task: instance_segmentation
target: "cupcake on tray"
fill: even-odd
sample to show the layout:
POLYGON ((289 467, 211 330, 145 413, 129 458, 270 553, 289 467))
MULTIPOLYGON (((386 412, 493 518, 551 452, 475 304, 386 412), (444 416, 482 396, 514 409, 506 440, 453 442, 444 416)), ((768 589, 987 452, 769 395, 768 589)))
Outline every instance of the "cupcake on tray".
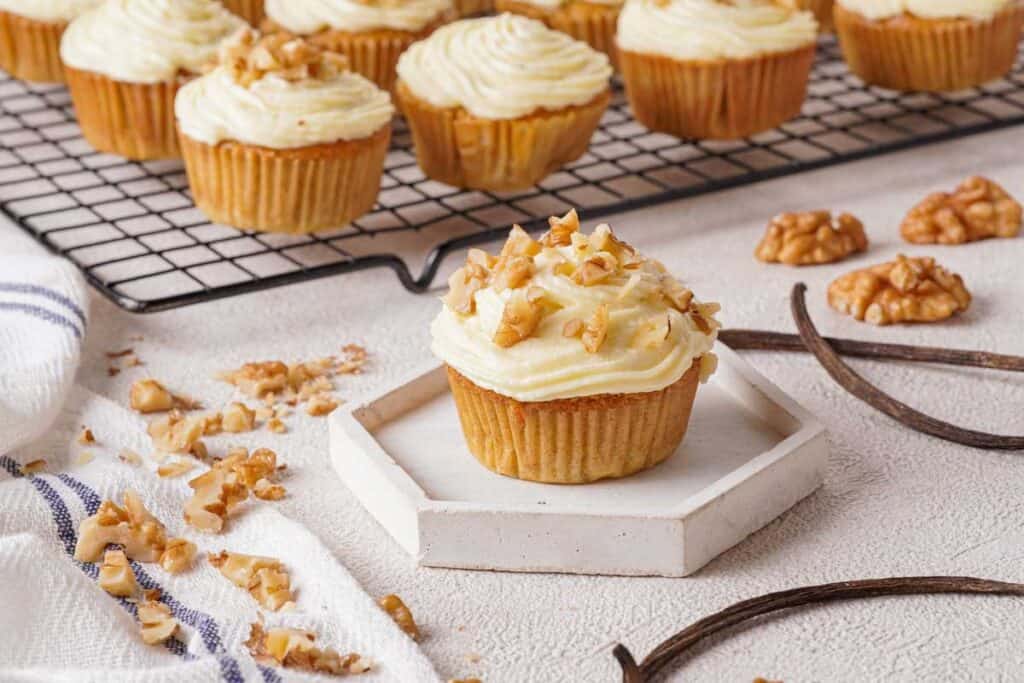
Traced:
POLYGON ((626 476, 657 465, 676 452, 685 434, 698 385, 713 373, 718 361, 711 351, 720 324, 713 317, 718 304, 702 304, 657 261, 644 258, 603 224, 584 236, 574 211, 561 218, 551 218, 551 230, 537 242, 516 226, 497 258, 471 249, 465 266, 452 275, 443 310, 432 323, 433 350, 447 365, 449 381, 469 450, 484 466, 503 475, 548 483, 581 483, 626 476))
POLYGON ((242 18, 253 26, 258 26, 265 17, 265 13, 264 0, 220 0, 228 10, 242 18))
POLYGON ((516 13, 542 21, 551 28, 564 32, 579 40, 586 42, 595 49, 605 53, 615 63, 616 59, 614 42, 618 18, 622 5, 622 0, 496 0, 495 4, 498 11, 516 13))
POLYGON ((834 12, 835 23, 844 56, 852 72, 867 83, 898 90, 949 91, 972 87, 1003 76, 1013 67, 1024 23, 1024 5, 1017 0, 951 0, 940 2, 920 0, 837 0, 834 12))
POLYGON ((30 81, 58 83, 64 81, 63 67, 60 60, 60 39, 69 22, 85 11, 99 4, 100 0, 0 0, 0 67, 16 78, 30 81))
POLYGON ((372 209, 378 192, 390 138, 390 123, 394 110, 389 94, 362 76, 348 70, 345 58, 284 33, 259 38, 255 32, 245 31, 224 48, 220 66, 180 89, 175 106, 187 173, 196 205, 215 222, 256 230, 301 233, 339 227, 372 209))
POLYGON ((399 60, 396 97, 410 127, 418 161, 427 176, 453 186, 492 190, 516 190, 530 187, 561 166, 582 156, 610 100, 609 81, 612 71, 608 57, 585 44, 527 17, 506 13, 498 16, 458 21, 439 29, 431 37, 413 45, 399 60))
POLYGON ((306 37, 314 43, 347 56, 353 70, 365 76, 387 91, 392 89, 395 79, 395 67, 401 53, 416 41, 426 37, 435 29, 455 16, 452 0, 266 0, 266 11, 269 29, 286 31, 306 37))
POLYGON ((617 40, 619 63, 634 116, 648 128, 680 137, 720 139, 740 138, 778 126, 801 112, 816 46, 817 24, 812 14, 765 0, 628 0, 619 18, 617 40))
POLYGON ((81 15, 68 26, 61 41, 61 57, 64 63, 71 96, 84 137, 95 149, 137 160, 180 157, 174 118, 174 97, 182 84, 199 73, 215 57, 220 44, 246 23, 229 12, 217 0, 108 0, 96 8, 81 15))

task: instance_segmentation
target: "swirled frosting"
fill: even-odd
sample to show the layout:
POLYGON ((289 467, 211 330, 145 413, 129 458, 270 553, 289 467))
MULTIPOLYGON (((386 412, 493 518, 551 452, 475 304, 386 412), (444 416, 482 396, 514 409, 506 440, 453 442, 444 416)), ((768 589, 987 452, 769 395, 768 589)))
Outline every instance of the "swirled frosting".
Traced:
POLYGON ((548 29, 543 23, 517 15, 506 13, 498 16, 458 21, 440 28, 429 37, 414 44, 401 55, 397 67, 399 79, 418 97, 437 107, 448 108, 461 107, 475 116, 491 119, 508 119, 523 116, 539 110, 556 110, 587 103, 608 89, 612 70, 607 56, 561 32, 548 29))
MULTIPOLYGON (((592 395, 658 391, 679 380, 698 358, 713 359, 710 351, 716 338, 715 304, 700 304, 656 261, 645 259, 613 236, 607 226, 599 226, 589 238, 575 231, 568 239, 550 241, 550 233, 541 240, 542 247, 515 229, 497 262, 472 253, 466 267, 451 277, 452 290, 432 325, 432 352, 479 386, 521 401, 541 401, 592 395), (509 310, 526 297, 545 311, 537 324, 522 340, 509 345, 508 330, 509 310), (606 261, 609 253, 616 262, 612 269, 581 275, 595 258, 606 261), (524 279, 509 273, 524 266, 513 261, 517 254, 530 262, 524 279), (605 314, 604 339, 594 327, 605 314)), ((575 223, 575 212, 562 219, 553 219, 553 226, 575 223)))
POLYGON ((266 12, 268 17, 291 32, 306 35, 334 29, 349 32, 357 32, 378 29, 391 29, 415 32, 419 31, 453 11, 452 0, 377 0, 368 2, 357 0, 266 0, 266 12))
POLYGON ((617 7, 622 5, 624 0, 520 0, 527 4, 547 9, 557 9, 566 5, 577 2, 581 2, 585 4, 590 4, 603 5, 613 7, 617 7))
POLYGON ((70 21, 86 11, 98 5, 103 0, 0 0, 0 10, 39 21, 57 23, 70 21))
POLYGON ((713 0, 627 0, 618 22, 617 44, 620 48, 631 52, 660 55, 683 60, 710 60, 726 58, 744 58, 766 53, 781 52, 813 44, 817 35, 817 23, 811 12, 790 9, 766 0, 733 0, 729 2, 713 0))
POLYGON ((941 19, 964 18, 983 20, 990 18, 1014 0, 836 0, 845 8, 872 20, 879 20, 907 14, 927 19, 941 19))
POLYGON ((75 68, 99 73, 117 80, 140 83, 155 83, 173 79, 182 71, 196 73, 215 57, 219 45, 246 23, 214 0, 106 0, 103 4, 81 15, 70 23, 61 40, 61 58, 67 64, 75 68))

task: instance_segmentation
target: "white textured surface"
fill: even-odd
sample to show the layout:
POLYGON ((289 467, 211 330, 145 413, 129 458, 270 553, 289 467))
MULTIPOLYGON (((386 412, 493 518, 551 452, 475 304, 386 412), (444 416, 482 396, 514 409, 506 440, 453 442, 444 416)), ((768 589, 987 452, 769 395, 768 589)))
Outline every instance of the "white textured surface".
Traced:
MULTIPOLYGON (((831 462, 824 488, 690 579, 646 579, 490 573, 417 568, 340 485, 327 464, 326 422, 298 415, 291 434, 247 439, 277 448, 292 468, 291 494, 280 509, 315 532, 373 595, 396 591, 410 604, 425 631, 424 648, 443 676, 480 675, 487 683, 617 680, 610 647, 621 639, 639 656, 682 625, 741 598, 805 583, 901 574, 951 573, 1024 580, 1024 460, 1020 454, 983 452, 950 445, 905 430, 841 391, 808 356, 755 353, 746 358, 830 427, 831 462)), ((625 238, 661 258, 702 296, 721 299, 725 325, 791 330, 787 299, 793 281, 808 281, 810 310, 823 332, 836 335, 1024 353, 1024 277, 1021 273, 1024 239, 946 248, 915 247, 901 243, 896 229, 903 213, 927 191, 951 187, 968 173, 986 172, 1019 196, 1024 194, 1024 167, 1020 163, 1020 128, 622 215, 612 222, 625 238), (836 274, 901 252, 934 255, 964 276, 976 299, 968 314, 942 325, 875 329, 841 317, 826 308, 823 287, 836 274), (823 207, 852 211, 864 220, 873 243, 869 252, 841 265, 798 270, 755 263, 751 253, 769 217, 780 210, 823 207)), ((262 357, 304 358, 332 352, 347 341, 363 341, 376 355, 369 373, 340 383, 350 398, 397 377, 427 360, 427 325, 437 309, 430 298, 408 295, 389 272, 374 270, 147 317, 130 316, 94 296, 91 331, 80 381, 95 391, 124 402, 131 380, 146 371, 176 387, 216 402, 228 396, 228 388, 211 379, 212 372, 262 357), (103 351, 134 344, 148 366, 108 379, 103 351)), ((1020 599, 921 597, 824 607, 780 616, 702 648, 674 678, 690 681, 745 681, 757 675, 794 681, 1018 680, 1024 667, 1024 614, 1020 599)), ((1000 373, 855 361, 854 365, 882 387, 938 416, 983 429, 1024 433, 1024 379, 1000 373)), ((16 233, 4 226, 0 242, 16 233)))

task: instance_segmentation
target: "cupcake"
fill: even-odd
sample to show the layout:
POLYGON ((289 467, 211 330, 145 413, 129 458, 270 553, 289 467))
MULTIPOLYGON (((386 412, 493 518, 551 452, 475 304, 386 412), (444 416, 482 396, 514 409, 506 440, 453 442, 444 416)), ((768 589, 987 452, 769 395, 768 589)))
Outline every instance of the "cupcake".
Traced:
POLYGON ((914 0, 837 0, 834 12, 835 23, 844 56, 852 72, 868 83, 896 90, 947 91, 971 87, 1005 75, 1014 64, 1024 22, 1024 6, 1016 0, 949 0, 942 2, 914 0))
POLYGON ((65 81, 60 58, 60 39, 69 22, 85 11, 97 5, 102 0, 53 0, 29 2, 25 0, 0 0, 0 67, 16 78, 31 81, 56 83, 65 81))
POLYGON ((343 225, 373 208, 380 185, 394 111, 389 95, 363 76, 349 71, 344 58, 286 34, 274 34, 258 40, 254 32, 245 32, 224 48, 220 66, 183 86, 177 94, 175 109, 187 174, 196 205, 213 221, 241 228, 292 233, 306 233, 343 225))
POLYGON ((563 165, 582 156, 610 100, 609 80, 612 70, 607 56, 572 38, 525 17, 506 13, 496 17, 462 20, 439 29, 431 37, 413 45, 399 60, 396 97, 410 128, 419 164, 429 177, 453 186, 491 190, 516 190, 529 187, 563 165))
POLYGON ((589 236, 581 234, 575 211, 561 218, 551 218, 551 230, 537 242, 516 226, 497 258, 472 249, 464 266, 453 274, 443 308, 432 324, 432 351, 446 363, 450 386, 469 450, 486 467, 503 475, 540 482, 574 484, 626 476, 657 465, 676 452, 685 435, 698 384, 708 378, 717 365, 712 349, 720 325, 713 317, 718 304, 702 304, 656 261, 644 258, 602 224, 589 236))
POLYGON ((819 25, 819 32, 830 32, 834 29, 833 16, 833 12, 834 0, 789 0, 786 4, 805 10, 811 11, 819 25))
POLYGON ((455 0, 454 4, 454 8, 456 16, 462 18, 488 14, 494 10, 494 4, 493 0, 455 0))
POLYGON ((266 0, 266 13, 272 27, 309 38, 312 42, 347 56, 352 69, 373 81, 382 88, 391 91, 395 80, 395 66, 401 54, 414 42, 430 35, 433 30, 452 18, 454 14, 452 0, 266 0))
POLYGON ((63 36, 60 51, 71 96, 82 132, 87 141, 98 150, 138 160, 180 157, 174 120, 174 97, 179 87, 215 58, 219 45, 246 23, 214 0, 108 0, 70 23, 63 36))
POLYGON ((618 18, 623 0, 495 0, 496 9, 501 12, 507 11, 540 20, 551 28, 564 32, 579 40, 586 42, 595 49, 605 53, 615 64, 615 46, 614 42, 618 18))
POLYGON ((635 118, 650 129, 681 137, 723 139, 741 138, 777 126, 800 113, 805 96, 816 44, 817 24, 810 12, 796 10, 764 0, 627 0, 619 19, 617 39, 620 67, 635 118))
POLYGON ((265 17, 264 0, 221 0, 222 4, 230 11, 243 19, 253 26, 258 26, 265 17))

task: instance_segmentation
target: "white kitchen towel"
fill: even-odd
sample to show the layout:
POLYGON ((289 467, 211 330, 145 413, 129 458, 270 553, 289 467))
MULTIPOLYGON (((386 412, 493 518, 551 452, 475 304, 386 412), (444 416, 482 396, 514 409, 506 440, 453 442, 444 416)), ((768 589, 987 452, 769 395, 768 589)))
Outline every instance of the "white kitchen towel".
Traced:
POLYGON ((0 254, 0 455, 39 436, 53 420, 74 380, 87 323, 87 298, 82 278, 74 267, 63 259, 17 250, 12 247, 0 254))
POLYGON ((244 646, 251 625, 262 615, 267 626, 284 625, 316 631, 321 645, 366 656, 377 664, 372 672, 357 678, 365 682, 438 683, 437 673, 413 641, 401 631, 311 533, 274 509, 279 504, 250 499, 232 514, 224 534, 204 535, 185 525, 181 514, 190 492, 186 476, 170 479, 157 477, 152 457, 135 466, 119 461, 118 454, 124 447, 146 455, 151 448, 144 424, 137 414, 75 385, 52 427, 39 439, 0 457, 0 681, 140 681, 152 682, 312 680, 315 676, 256 664, 244 646), (107 595, 96 584, 98 565, 73 561, 78 525, 106 499, 120 501, 125 490, 133 488, 173 536, 184 536, 201 549, 194 568, 174 576, 154 564, 132 563, 141 587, 161 589, 162 598, 182 625, 178 638, 161 647, 142 644, 132 602, 107 595), (277 557, 288 567, 295 591, 296 609, 279 613, 261 611, 249 593, 233 585, 206 561, 206 555, 224 550, 277 557), (19 465, 45 458, 46 472, 25 475, 19 465), (82 445, 75 439, 84 424, 95 434, 96 444, 82 445))

